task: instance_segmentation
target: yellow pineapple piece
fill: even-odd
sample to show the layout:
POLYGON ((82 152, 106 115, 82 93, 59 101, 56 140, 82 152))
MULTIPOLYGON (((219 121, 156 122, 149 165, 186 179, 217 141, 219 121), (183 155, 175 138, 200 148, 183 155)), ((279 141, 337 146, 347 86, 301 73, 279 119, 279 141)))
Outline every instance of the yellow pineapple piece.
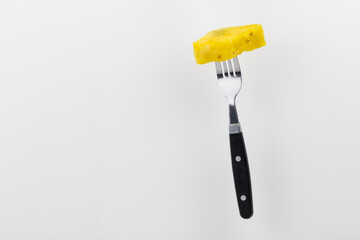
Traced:
POLYGON ((259 23, 251 25, 232 27, 223 28, 212 31, 208 33, 203 37, 193 43, 194 50, 194 54, 197 64, 203 64, 216 61, 219 62, 231 59, 237 56, 245 51, 251 51, 255 49, 266 45, 263 29, 259 23))

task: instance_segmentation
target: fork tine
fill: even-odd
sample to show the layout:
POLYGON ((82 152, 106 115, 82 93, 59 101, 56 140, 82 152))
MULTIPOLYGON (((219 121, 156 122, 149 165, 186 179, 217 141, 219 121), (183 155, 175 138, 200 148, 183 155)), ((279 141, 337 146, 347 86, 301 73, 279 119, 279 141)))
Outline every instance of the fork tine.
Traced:
POLYGON ((221 65, 219 62, 215 62, 217 77, 219 78, 223 78, 223 74, 222 70, 221 65))
POLYGON ((230 76, 234 76, 235 78, 235 73, 233 72, 233 68, 231 60, 228 60, 227 62, 229 70, 229 74, 230 76))
POLYGON ((237 58, 238 57, 236 57, 232 59, 233 61, 235 71, 234 72, 235 76, 240 77, 241 77, 241 71, 239 62, 237 58))
POLYGON ((224 62, 221 63, 223 63, 224 75, 226 77, 230 76, 229 75, 229 74, 228 70, 227 65, 225 60, 224 62))

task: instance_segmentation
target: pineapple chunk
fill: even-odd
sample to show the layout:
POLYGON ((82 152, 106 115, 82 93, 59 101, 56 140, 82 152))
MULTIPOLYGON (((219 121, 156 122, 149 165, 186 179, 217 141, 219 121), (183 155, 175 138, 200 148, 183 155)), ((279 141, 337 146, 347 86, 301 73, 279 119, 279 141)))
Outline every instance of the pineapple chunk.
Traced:
POLYGON ((245 51, 251 51, 255 49, 266 45, 264 37, 264 33, 261 24, 254 24, 245 26, 231 27, 223 28, 212 31, 208 33, 197 41, 193 43, 194 50, 194 54, 197 64, 203 64, 216 61, 219 62, 223 61, 228 60, 237 56, 245 51))

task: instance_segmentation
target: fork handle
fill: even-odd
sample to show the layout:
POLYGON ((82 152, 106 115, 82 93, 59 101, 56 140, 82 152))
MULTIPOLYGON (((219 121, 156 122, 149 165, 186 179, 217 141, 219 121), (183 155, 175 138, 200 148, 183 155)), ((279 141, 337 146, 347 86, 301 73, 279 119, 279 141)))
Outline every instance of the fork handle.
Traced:
POLYGON ((250 218, 253 214, 253 204, 251 184, 249 167, 247 155, 243 136, 242 131, 238 133, 230 134, 230 140, 231 152, 232 164, 235 186, 238 205, 241 217, 246 219, 250 218))

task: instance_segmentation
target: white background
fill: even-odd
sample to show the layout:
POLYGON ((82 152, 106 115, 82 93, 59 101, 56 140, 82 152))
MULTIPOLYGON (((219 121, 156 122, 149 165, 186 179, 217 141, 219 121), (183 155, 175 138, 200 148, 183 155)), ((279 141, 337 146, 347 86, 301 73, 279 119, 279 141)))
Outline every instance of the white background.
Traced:
POLYGON ((357 1, 311 0, 296 1, 282 0, 224 0, 220 1, 114 0, 0 0, 0 239, 13 240, 96 240, 140 239, 153 240, 216 240, 220 239, 273 240, 351 240, 360 239, 359 221, 360 211, 360 141, 360 123, 359 16, 357 1), (228 115, 226 101, 217 88, 214 64, 196 65, 193 56, 192 42, 217 27, 262 23, 268 46, 240 56, 244 84, 237 101, 240 118, 245 135, 252 176, 255 214, 251 220, 242 220, 238 212, 233 183, 228 138, 228 115))

